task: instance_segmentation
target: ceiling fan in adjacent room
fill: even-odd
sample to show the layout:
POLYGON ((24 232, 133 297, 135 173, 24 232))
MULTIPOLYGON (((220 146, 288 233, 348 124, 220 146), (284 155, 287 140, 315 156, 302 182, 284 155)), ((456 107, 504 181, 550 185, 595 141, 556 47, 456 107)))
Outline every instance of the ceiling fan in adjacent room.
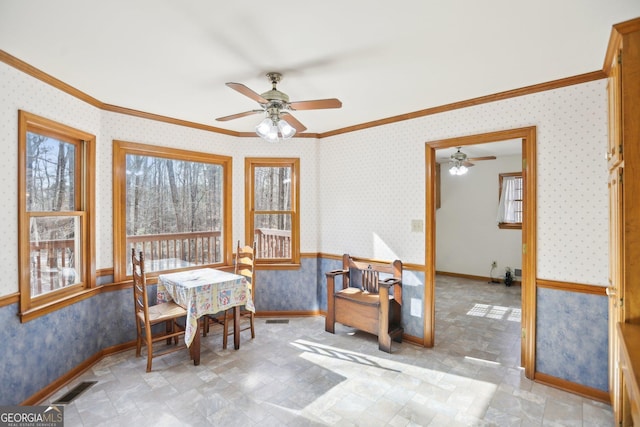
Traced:
POLYGON ((335 98, 303 101, 290 101, 288 95, 278 90, 276 86, 282 78, 282 74, 275 72, 270 72, 266 74, 272 85, 272 90, 259 94, 242 84, 230 82, 225 85, 260 103, 260 108, 227 116, 217 118, 218 121, 227 121, 259 113, 266 113, 267 117, 256 126, 256 134, 269 141, 277 141, 279 136, 284 139, 290 138, 297 132, 303 132, 307 128, 293 116, 289 111, 340 108, 343 102, 335 98))
POLYGON ((450 174, 455 175, 462 175, 467 173, 469 167, 475 166, 473 162, 488 160, 495 160, 497 156, 487 156, 470 158, 466 154, 461 151, 461 147, 457 147, 457 152, 456 152, 450 156, 449 166, 449 170, 450 174))

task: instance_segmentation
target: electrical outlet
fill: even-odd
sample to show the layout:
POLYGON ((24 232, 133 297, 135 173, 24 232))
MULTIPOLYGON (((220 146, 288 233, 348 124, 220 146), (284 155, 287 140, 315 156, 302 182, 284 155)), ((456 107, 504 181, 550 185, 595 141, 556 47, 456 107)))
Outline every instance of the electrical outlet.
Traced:
POLYGON ((497 268, 497 261, 493 260, 495 261, 492 261, 491 266, 493 268, 497 268))

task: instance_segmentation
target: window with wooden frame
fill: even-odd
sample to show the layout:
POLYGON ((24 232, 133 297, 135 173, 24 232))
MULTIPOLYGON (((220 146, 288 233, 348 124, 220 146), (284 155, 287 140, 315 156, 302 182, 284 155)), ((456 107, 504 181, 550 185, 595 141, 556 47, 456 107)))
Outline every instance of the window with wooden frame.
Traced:
POLYGON ((19 261, 20 317, 23 322, 48 313, 77 301, 87 290, 95 285, 95 197, 95 136, 90 134, 24 111, 19 111, 19 158, 18 171, 19 209, 19 261))
POLYGON ((276 267, 298 267, 300 263, 299 216, 299 174, 300 162, 298 158, 245 158, 245 220, 246 244, 256 243, 257 250, 256 257, 256 263, 276 267))
POLYGON ((231 215, 232 157, 119 141, 113 141, 114 214, 114 281, 124 281, 131 277, 131 249, 144 252, 146 271, 151 278, 162 272, 186 269, 198 266, 219 267, 232 264, 231 215))
POLYGON ((504 173, 499 174, 499 195, 498 218, 498 226, 502 229, 522 229, 523 203, 523 180, 521 171, 520 172, 504 173))

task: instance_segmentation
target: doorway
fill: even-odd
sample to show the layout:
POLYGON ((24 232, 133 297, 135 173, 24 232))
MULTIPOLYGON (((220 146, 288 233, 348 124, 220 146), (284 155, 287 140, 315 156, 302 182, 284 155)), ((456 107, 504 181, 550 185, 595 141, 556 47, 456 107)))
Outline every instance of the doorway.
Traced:
POLYGON ((428 142, 425 146, 425 156, 426 172, 425 247, 424 346, 433 347, 435 340, 435 272, 436 230, 435 223, 436 201, 436 149, 461 147, 514 139, 522 139, 522 167, 523 189, 522 246, 522 284, 521 357, 526 377, 532 379, 535 371, 535 317, 536 237, 536 127, 527 127, 508 130, 428 142))

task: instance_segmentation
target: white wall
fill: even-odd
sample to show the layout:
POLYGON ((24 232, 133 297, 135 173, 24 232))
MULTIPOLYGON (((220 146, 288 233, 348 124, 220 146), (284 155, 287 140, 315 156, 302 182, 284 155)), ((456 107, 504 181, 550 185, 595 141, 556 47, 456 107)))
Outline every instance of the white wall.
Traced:
POLYGON ((96 200, 97 216, 96 269, 107 269, 113 266, 112 140, 118 140, 172 147, 180 149, 233 156, 233 240, 244 241, 244 157, 299 157, 301 166, 301 252, 317 252, 317 235, 317 141, 313 139, 295 139, 275 144, 269 143, 259 138, 239 138, 100 110, 0 62, 0 183, 0 196, 4 206, 0 211, 0 237, 6 250, 0 252, 0 261, 3 273, 0 277, 0 296, 18 292, 17 226, 18 222, 17 191, 18 109, 24 110, 96 135, 96 200))
POLYGON ((537 278, 605 286, 608 278, 608 210, 606 151, 607 139, 607 119, 606 80, 591 82, 480 105, 341 135, 321 140, 319 163, 320 251, 337 254, 348 252, 367 257, 385 257, 394 254, 406 263, 424 264, 424 234, 411 232, 411 220, 425 218, 425 142, 528 126, 537 126, 537 278))
POLYGON ((3 273, 0 279, 0 296, 15 293, 18 289, 17 240, 17 110, 22 109, 94 134, 97 138, 97 269, 113 267, 112 220, 112 139, 154 144, 233 156, 233 240, 244 240, 244 183, 243 168, 245 156, 301 157, 301 251, 335 254, 347 252, 363 256, 388 259, 396 256, 406 263, 424 264, 424 233, 411 232, 411 219, 425 219, 425 142, 434 140, 533 125, 538 127, 538 278, 605 286, 608 275, 608 216, 607 171, 605 159, 607 128, 605 80, 598 81, 467 108, 318 140, 300 139, 271 144, 256 138, 242 139, 99 110, 57 90, 5 64, 0 62, 0 181, 0 196, 5 206, 0 212, 0 236, 7 251, 0 251, 3 273))
POLYGON ((521 171, 521 155, 501 157, 495 160, 476 162, 464 176, 452 176, 447 171, 446 164, 442 166, 441 183, 441 208, 436 211, 436 270, 447 272, 488 277, 492 273, 492 277, 504 276, 506 267, 522 269, 522 230, 504 229, 498 228, 497 223, 499 180, 499 173, 516 172, 521 171), (491 261, 497 261, 498 266, 496 270, 491 272, 491 261))

